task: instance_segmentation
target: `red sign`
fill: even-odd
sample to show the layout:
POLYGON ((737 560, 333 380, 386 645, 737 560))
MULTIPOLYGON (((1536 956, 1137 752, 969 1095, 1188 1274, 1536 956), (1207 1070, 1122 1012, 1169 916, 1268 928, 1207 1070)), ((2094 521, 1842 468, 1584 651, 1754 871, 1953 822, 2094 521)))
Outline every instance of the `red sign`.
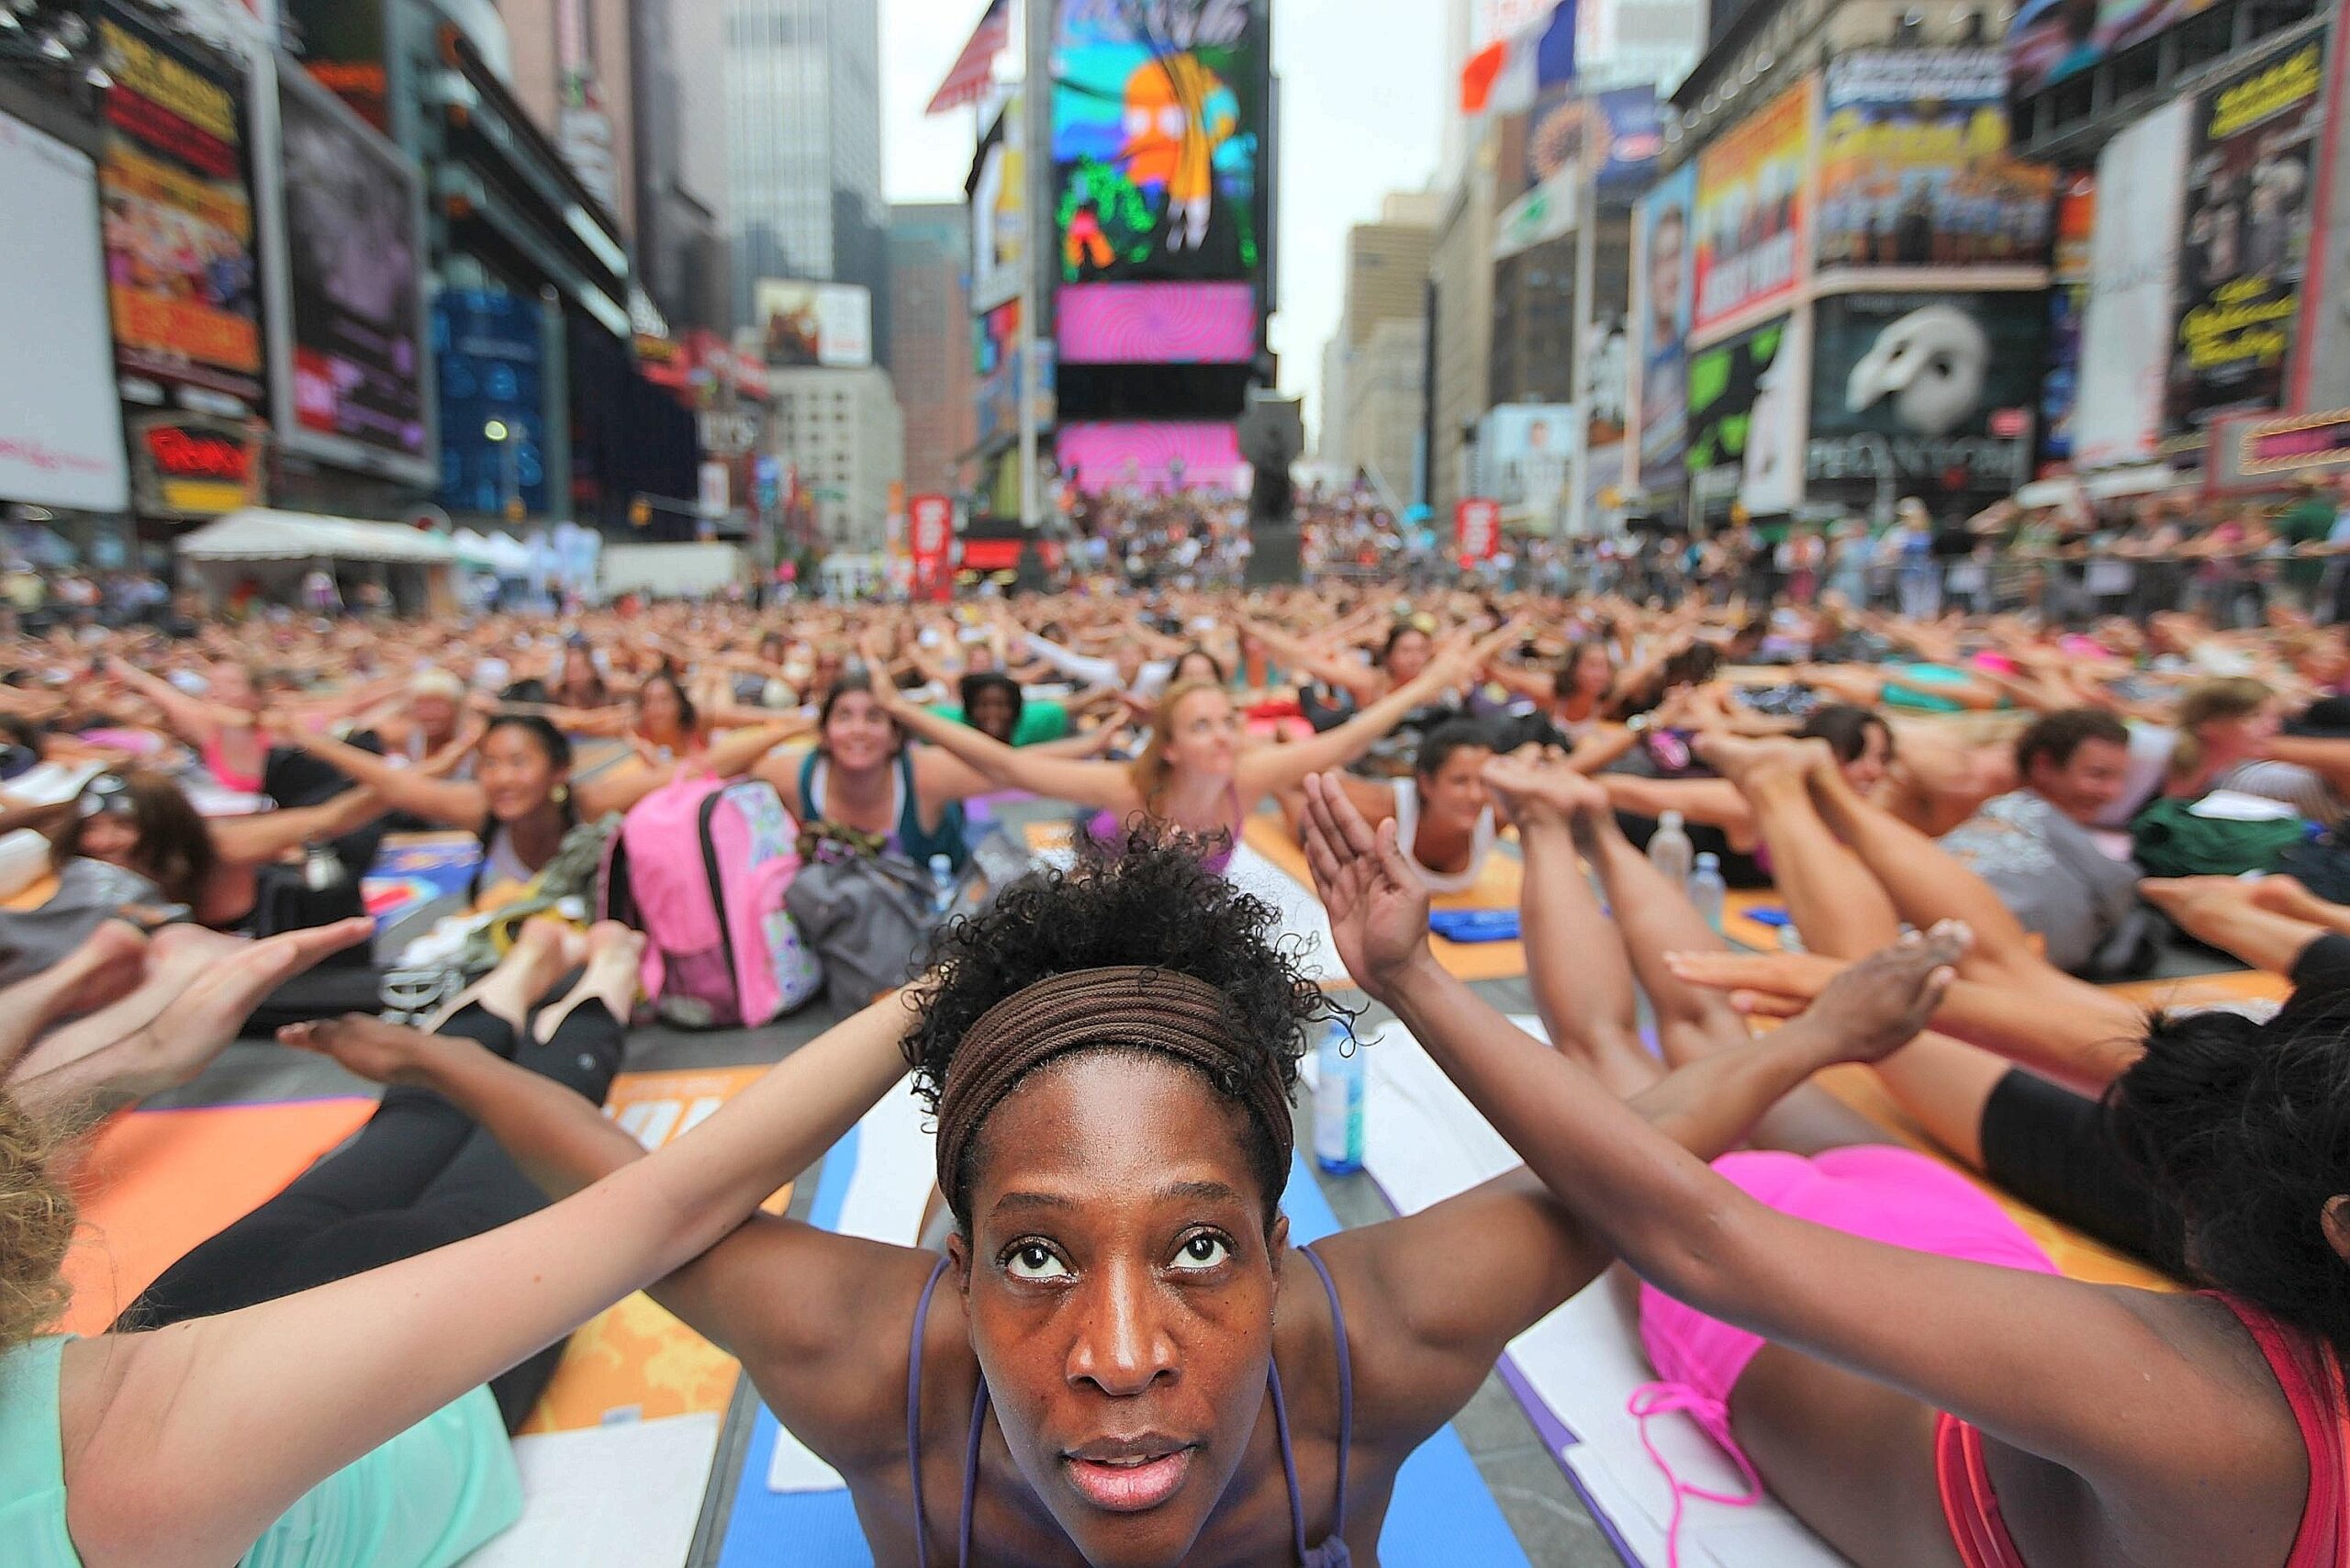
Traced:
POLYGON ((2030 414, 2027 409, 2018 408, 1994 410, 1988 420, 1988 434, 1995 439, 2009 440, 2020 439, 2028 433, 2030 427, 2030 414))
POLYGON ((949 553, 952 541, 953 504, 949 498, 935 494, 912 497, 909 504, 910 548, 915 561, 944 561, 949 553))
POLYGON ((1456 505, 1456 541, 1459 558, 1465 567, 1492 558, 1497 553, 1500 532, 1500 505, 1491 499, 1463 499, 1456 505))

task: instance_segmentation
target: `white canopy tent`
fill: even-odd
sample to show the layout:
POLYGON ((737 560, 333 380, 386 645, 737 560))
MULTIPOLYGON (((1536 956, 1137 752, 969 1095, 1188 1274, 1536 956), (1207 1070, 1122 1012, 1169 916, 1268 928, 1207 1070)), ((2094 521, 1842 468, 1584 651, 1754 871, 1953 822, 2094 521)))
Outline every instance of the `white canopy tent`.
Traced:
POLYGON ((446 537, 403 526, 253 507, 236 511, 182 537, 176 543, 177 554, 195 581, 216 601, 241 581, 257 584, 270 600, 295 603, 302 577, 314 568, 335 575, 346 604, 351 602, 349 585, 371 580, 383 585, 403 609, 444 610, 451 607, 450 575, 459 552, 446 537))

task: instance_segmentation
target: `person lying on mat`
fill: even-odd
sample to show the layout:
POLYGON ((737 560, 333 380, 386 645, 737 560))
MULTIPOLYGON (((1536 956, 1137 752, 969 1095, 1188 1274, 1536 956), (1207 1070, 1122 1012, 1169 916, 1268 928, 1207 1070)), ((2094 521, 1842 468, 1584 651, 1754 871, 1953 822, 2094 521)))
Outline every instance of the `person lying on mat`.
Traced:
MULTIPOLYGON (((1499 834, 1482 771, 1494 756, 1492 727, 1481 722, 1464 719, 1447 722, 1427 732, 1421 740, 1412 777, 1377 782, 1341 774, 1342 787, 1368 821, 1396 821, 1399 845, 1420 879, 1435 893, 1458 893, 1475 889, 1499 834)), ((1303 841, 1304 801, 1302 779, 1296 789, 1281 792, 1280 802, 1293 838, 1303 841)))
MULTIPOLYGON (((1326 1024, 1330 1006, 1276 946, 1275 912, 1205 869, 1190 847, 1136 837, 1123 857, 1016 884, 989 913, 950 927, 903 1048, 937 1122, 937 1177, 954 1223, 946 1255, 832 1235, 790 1219, 764 1215, 655 1289, 664 1305, 736 1356, 781 1422, 845 1478, 878 1561, 895 1563, 1371 1563, 1398 1466, 1472 1397, 1505 1344, 1592 1280, 1604 1261, 1521 1170, 1411 1216, 1292 1249, 1278 1203, 1293 1168, 1291 1092, 1309 1032, 1326 1024)), ((644 1158, 635 1143, 583 1105, 463 1042, 382 1032, 386 1057, 363 1070, 437 1088, 497 1132, 554 1192, 568 1191, 644 1158)), ((1821 1035, 1794 1028, 1769 1050, 1820 1054, 1821 1035)), ((1703 1121, 1712 1096, 1695 1084, 1678 1104, 1703 1121)))
MULTIPOLYGON (((904 1005, 893 998, 811 1043, 674 1144, 565 1201, 469 1238, 280 1298, 154 1330, 73 1338, 45 1334, 66 1294, 58 1271, 74 1238, 74 1205, 50 1169, 57 1126, 0 1088, 0 1561, 14 1568, 205 1568, 238 1562, 289 1568, 452 1568, 518 1517, 520 1491, 487 1384, 617 1301, 706 1250, 835 1141, 903 1072, 904 1005)), ((288 979, 319 933, 262 942, 197 977, 169 1012, 173 1038, 225 1041, 264 993, 288 979)), ((464 1046, 606 1125, 581 1092, 466 1041, 464 1046)), ((370 1032, 358 1025, 315 1030, 301 1041, 354 1062, 367 1058, 370 1032)), ((324 1175, 335 1199, 382 1169, 324 1175)), ((299 1266, 258 1235, 263 1271, 299 1266)), ((361 1248, 364 1226, 337 1230, 336 1247, 361 1248)), ((238 1289, 223 1258, 218 1282, 238 1289)))
MULTIPOLYGON (((1860 1566, 2335 1568, 2350 1559, 2350 1485, 2344 1448, 2350 1413, 2337 1348, 2350 1336, 2350 1204, 2333 1128, 2345 1119, 2338 1011, 2288 1009, 2268 1026, 2222 1014, 2159 1024, 2111 1099, 2118 1131, 2198 1226, 2188 1249, 2211 1294, 2167 1294, 2087 1284, 2056 1277, 2020 1232, 1969 1191, 1860 1170, 1765 1169, 1760 1152, 1711 1166, 1606 1090, 1569 1051, 1534 1042, 1436 963, 1427 941, 1427 902, 1384 830, 1375 834, 1336 788, 1315 779, 1311 856, 1348 972, 1396 1014, 1533 1171, 1641 1277, 1647 1338, 1708 1425, 1807 1526, 1860 1566)), ((1959 944, 1941 931, 1906 949, 1878 980, 1908 977, 1921 1019, 1959 944)), ((1740 1050, 1716 1059, 1756 1085, 1758 1111, 1801 1078, 1772 1081, 1740 1050)), ((1864 1042, 1881 1052, 1908 1037, 1892 1027, 1864 1042)))
MULTIPOLYGON (((1630 774, 1605 773, 1595 775, 1617 808, 1638 817, 1656 819, 1667 811, 1677 811, 1687 824, 1718 830, 1733 852, 1747 857, 1768 852, 1750 809, 1735 784, 1722 778, 1650 778, 1630 774)), ((1797 734, 1827 741, 1857 792, 1872 796, 1886 779, 1897 752, 1892 730, 1881 716, 1870 710, 1834 704, 1817 711, 1805 720, 1797 734)))
POLYGON ((1091 836, 1113 846, 1124 840, 1124 825, 1134 814, 1201 839, 1223 836, 1215 869, 1227 866, 1248 818, 1268 797, 1294 787, 1310 772, 1345 766, 1366 752, 1406 716, 1467 678, 1516 628, 1506 627, 1481 645, 1455 642, 1416 676, 1339 727, 1292 745, 1248 749, 1239 712, 1222 686, 1193 684, 1169 688, 1160 699, 1148 745, 1132 764, 1035 756, 923 711, 890 689, 878 693, 885 711, 900 727, 980 772, 994 788, 1023 790, 1092 810, 1091 836))

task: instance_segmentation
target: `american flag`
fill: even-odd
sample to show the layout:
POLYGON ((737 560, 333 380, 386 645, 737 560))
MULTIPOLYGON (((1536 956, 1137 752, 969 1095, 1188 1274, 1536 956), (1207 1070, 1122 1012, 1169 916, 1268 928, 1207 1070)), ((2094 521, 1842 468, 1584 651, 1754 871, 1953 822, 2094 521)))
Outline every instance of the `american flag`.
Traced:
POLYGON ((933 116, 983 100, 992 84, 995 61, 1010 43, 1009 0, 991 0, 988 9, 927 108, 927 115, 933 116))

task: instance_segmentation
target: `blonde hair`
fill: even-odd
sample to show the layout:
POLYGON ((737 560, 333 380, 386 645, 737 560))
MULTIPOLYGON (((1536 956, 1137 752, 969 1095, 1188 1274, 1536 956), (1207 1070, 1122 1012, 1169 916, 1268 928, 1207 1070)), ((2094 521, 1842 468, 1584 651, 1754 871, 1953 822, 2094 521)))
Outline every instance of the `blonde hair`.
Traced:
POLYGON ((75 1231, 77 1215, 73 1198, 50 1172, 50 1161, 58 1143, 52 1130, 28 1114, 6 1092, 0 1092, 0 1356, 32 1338, 56 1320, 69 1295, 60 1272, 75 1231))
POLYGON ((1214 692, 1229 702, 1229 695, 1219 683, 1196 680, 1172 685, 1163 692, 1154 714, 1151 735, 1141 754, 1129 765, 1130 777, 1147 816, 1158 817, 1158 805, 1172 769, 1166 754, 1175 713, 1183 700, 1199 692, 1214 692))
POLYGON ((2247 677, 2229 677, 2205 680, 2189 687, 2178 703, 2173 723, 2177 734, 2170 767, 2173 778, 2188 778, 2199 770, 2205 762, 2204 748, 2196 732, 2200 725, 2217 720, 2243 719, 2259 711, 2274 699, 2274 691, 2263 682, 2247 677))

